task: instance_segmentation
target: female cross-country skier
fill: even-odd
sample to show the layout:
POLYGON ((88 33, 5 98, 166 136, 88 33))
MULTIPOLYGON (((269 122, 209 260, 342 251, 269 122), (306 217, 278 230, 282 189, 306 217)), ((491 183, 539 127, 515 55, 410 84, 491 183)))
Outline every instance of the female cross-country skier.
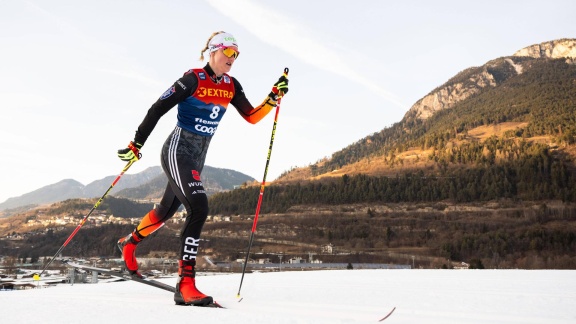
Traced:
POLYGON ((239 54, 238 42, 231 34, 221 31, 213 34, 208 40, 206 46, 201 52, 200 60, 204 61, 204 54, 207 50, 210 56, 207 64, 202 68, 190 69, 167 90, 160 97, 151 107, 136 131, 134 138, 127 147, 118 151, 118 156, 124 161, 134 161, 140 158, 139 152, 161 117, 173 107, 178 104, 177 125, 164 143, 161 154, 161 164, 168 179, 168 184, 160 203, 143 217, 140 223, 130 234, 117 240, 127 269, 134 276, 142 277, 138 270, 138 265, 135 255, 137 244, 162 226, 171 218, 183 203, 186 210, 186 220, 181 232, 181 244, 178 277, 174 299, 177 305, 188 305, 207 306, 213 302, 212 297, 206 295, 198 290, 195 283, 195 268, 201 232, 208 215, 208 201, 201 178, 202 171, 210 142, 230 102, 245 120, 253 124, 258 122, 263 118, 276 106, 277 100, 288 92, 288 80, 284 75, 273 85, 272 90, 259 106, 253 107, 246 97, 238 80, 228 75, 239 54))

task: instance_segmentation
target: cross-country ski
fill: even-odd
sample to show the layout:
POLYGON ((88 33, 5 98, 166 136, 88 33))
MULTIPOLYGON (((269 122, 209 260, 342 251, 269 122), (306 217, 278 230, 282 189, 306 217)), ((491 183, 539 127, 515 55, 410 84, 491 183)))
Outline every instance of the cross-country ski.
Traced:
POLYGON ((395 306, 388 314, 379 320, 379 322, 383 321, 392 315, 392 314, 396 308, 395 306))
MULTIPOLYGON (((111 276, 144 284, 157 288, 165 290, 174 293, 175 291, 175 287, 156 280, 145 277, 141 278, 137 276, 129 274, 128 272, 122 272, 116 271, 109 269, 100 268, 76 263, 68 261, 64 261, 65 264, 69 266, 74 268, 92 272, 96 272, 100 274, 111 276)), ((224 308, 222 305, 215 301, 214 301, 202 306, 205 307, 224 308)))

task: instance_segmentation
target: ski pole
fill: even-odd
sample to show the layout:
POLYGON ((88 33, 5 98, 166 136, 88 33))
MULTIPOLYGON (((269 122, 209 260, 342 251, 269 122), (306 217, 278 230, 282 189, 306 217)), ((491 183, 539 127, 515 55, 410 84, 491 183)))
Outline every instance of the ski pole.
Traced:
POLYGON ((125 172, 130 168, 133 163, 138 160, 130 160, 123 169, 121 173, 117 176, 111 185, 108 189, 103 195, 95 204, 86 216, 80 222, 72 233, 58 250, 48 263, 48 264, 44 266, 40 274, 34 274, 34 280, 39 280, 41 276, 54 260, 62 251, 68 244, 84 224, 95 209, 100 205, 103 200, 108 194, 120 179, 125 172))
MULTIPOLYGON (((246 258, 243 266, 240 284, 239 289, 237 294, 237 298, 239 298, 242 285, 247 264, 257 225, 258 218, 265 188, 267 174, 274 140, 275 136, 276 129, 278 116, 282 97, 279 97, 277 103, 272 132, 264 173, 262 182, 260 188, 259 196, 254 219, 249 242, 248 250, 246 254, 246 258)), ((289 69, 285 67, 284 71, 283 76, 287 78, 289 69)))

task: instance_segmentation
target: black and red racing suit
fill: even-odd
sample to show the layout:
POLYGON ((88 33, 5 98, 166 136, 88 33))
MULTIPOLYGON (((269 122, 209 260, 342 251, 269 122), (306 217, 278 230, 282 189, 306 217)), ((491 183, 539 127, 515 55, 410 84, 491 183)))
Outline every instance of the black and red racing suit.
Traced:
POLYGON ((247 99, 239 82, 234 78, 226 74, 217 78, 208 64, 202 69, 192 69, 188 71, 169 88, 151 107, 136 132, 134 141, 144 144, 161 117, 178 104, 178 124, 168 137, 163 146, 161 156, 161 163, 164 171, 168 178, 168 184, 160 203, 145 216, 136 230, 136 234, 142 239, 159 228, 175 214, 182 203, 187 211, 186 221, 181 233, 182 242, 181 253, 181 260, 195 260, 198 250, 200 235, 208 214, 208 201, 201 178, 202 171, 210 141, 216 130, 230 102, 245 120, 251 123, 256 123, 266 116, 276 105, 276 101, 267 97, 259 107, 253 107, 247 99))

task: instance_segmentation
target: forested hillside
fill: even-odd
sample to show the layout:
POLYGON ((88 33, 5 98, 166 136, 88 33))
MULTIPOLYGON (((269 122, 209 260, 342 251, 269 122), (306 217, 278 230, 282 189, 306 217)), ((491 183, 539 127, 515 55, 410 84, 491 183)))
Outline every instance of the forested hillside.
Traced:
MULTIPOLYGON (((573 147, 576 140, 576 65, 566 64, 563 59, 531 61, 532 69, 514 78, 502 79, 499 87, 491 88, 425 120, 408 115, 399 123, 335 153, 332 158, 310 167, 312 176, 328 173, 371 156, 374 169, 386 164, 393 176, 371 175, 371 171, 307 181, 279 181, 266 189, 264 212, 284 212, 291 206, 301 204, 332 204, 378 202, 432 202, 446 200, 457 202, 485 201, 504 198, 526 200, 558 200, 574 202, 576 198, 573 147), (469 135, 469 131, 484 125, 496 126, 507 122, 517 122, 525 126, 504 132, 502 136, 491 136, 479 141, 469 135), (422 168, 416 163, 406 173, 399 167, 406 163, 397 157, 404 151, 415 148, 428 152, 422 159, 422 168)), ((247 188, 214 196, 211 200, 212 211, 216 213, 248 212, 257 196, 258 188, 247 188)))
MULTIPOLYGON (((532 67, 525 72, 514 77, 506 78, 509 65, 502 59, 495 61, 491 71, 498 76, 499 87, 486 87, 482 92, 456 104, 453 108, 440 111, 426 120, 417 119, 413 112, 409 112, 402 121, 369 136, 333 154, 331 158, 321 161, 310 166, 311 175, 315 176, 328 173, 367 158, 382 157, 379 161, 392 167, 401 163, 397 156, 412 148, 423 150, 434 150, 434 156, 441 162, 476 164, 480 155, 492 144, 476 141, 468 135, 469 131, 480 126, 497 125, 507 122, 527 123, 527 125, 506 133, 502 142, 510 143, 498 149, 498 156, 515 159, 520 140, 529 141, 539 136, 548 136, 551 143, 564 148, 576 143, 576 65, 567 63, 562 59, 553 59, 531 60, 525 63, 532 67)), ((468 70, 448 82, 455 82, 475 71, 468 70)), ((278 180, 290 179, 289 172, 278 180)), ((513 58, 520 63, 528 59, 513 58)))

